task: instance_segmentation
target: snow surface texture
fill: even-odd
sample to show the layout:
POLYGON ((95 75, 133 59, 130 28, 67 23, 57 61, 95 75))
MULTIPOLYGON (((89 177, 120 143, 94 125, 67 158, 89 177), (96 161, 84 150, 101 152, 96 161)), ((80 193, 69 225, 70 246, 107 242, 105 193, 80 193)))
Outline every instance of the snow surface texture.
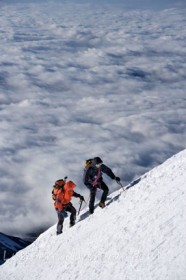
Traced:
MULTIPOLYGON (((0 1, 0 201, 0 211, 1 231, 8 234, 18 235, 22 232, 33 231, 37 228, 54 224, 56 218, 51 199, 51 188, 54 181, 66 175, 78 185, 77 191, 82 192, 86 197, 88 193, 82 182, 83 166, 85 159, 99 155, 127 185, 134 177, 145 173, 185 147, 186 139, 185 119, 186 57, 185 9, 177 7, 177 1, 167 9, 154 10, 138 9, 129 9, 112 5, 101 4, 93 5, 88 0, 81 4, 73 3, 78 1, 31 1, 0 1)), ((111 191, 118 188, 117 184, 108 181, 111 191)))
MULTIPOLYGON (((155 168, 143 176, 138 184, 124 192, 118 191, 112 194, 110 198, 117 197, 104 209, 97 208, 94 214, 79 222, 72 228, 68 228, 68 218, 66 221, 63 234, 55 236, 56 226, 52 227, 44 233, 31 245, 19 252, 12 258, 0 267, 0 280, 56 280, 60 279, 73 280, 95 279, 110 280, 155 280, 186 280, 186 149, 171 158, 161 165, 155 168)), ((83 210, 79 219, 86 214, 83 210)))

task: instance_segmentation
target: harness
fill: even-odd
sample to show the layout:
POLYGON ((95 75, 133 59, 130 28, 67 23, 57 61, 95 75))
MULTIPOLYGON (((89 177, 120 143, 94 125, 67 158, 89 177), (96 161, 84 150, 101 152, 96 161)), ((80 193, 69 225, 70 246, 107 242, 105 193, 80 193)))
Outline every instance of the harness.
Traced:
POLYGON ((101 169, 99 166, 97 175, 94 176, 94 179, 91 180, 91 179, 88 180, 93 187, 94 185, 94 187, 100 184, 101 173, 101 169))

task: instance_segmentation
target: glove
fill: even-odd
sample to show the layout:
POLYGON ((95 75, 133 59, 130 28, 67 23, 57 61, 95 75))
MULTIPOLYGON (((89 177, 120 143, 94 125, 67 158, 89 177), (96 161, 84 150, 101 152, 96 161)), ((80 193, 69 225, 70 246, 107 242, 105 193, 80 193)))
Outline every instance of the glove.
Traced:
POLYGON ((85 201, 83 196, 80 195, 80 199, 81 201, 85 201))
POLYGON ((120 182, 120 177, 115 177, 115 180, 118 182, 120 182))

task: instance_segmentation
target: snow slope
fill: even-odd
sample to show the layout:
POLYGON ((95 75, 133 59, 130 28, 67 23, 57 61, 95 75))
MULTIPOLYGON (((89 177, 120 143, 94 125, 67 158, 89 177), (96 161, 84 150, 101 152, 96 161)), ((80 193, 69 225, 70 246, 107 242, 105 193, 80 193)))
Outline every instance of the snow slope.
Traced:
POLYGON ((65 222, 64 234, 58 236, 55 235, 55 225, 44 233, 33 243, 25 249, 19 252, 12 258, 0 267, 0 279, 3 280, 37 280, 55 280, 59 279, 82 280, 93 280, 98 279, 107 280, 111 279, 122 280, 156 279, 161 280, 186 280, 186 189, 186 149, 171 158, 161 165, 155 168, 143 176, 138 184, 124 192, 118 191, 110 195, 110 198, 116 196, 115 200, 109 202, 109 205, 104 209, 96 208, 94 215, 86 216, 86 210, 82 211, 80 221, 72 228, 68 229, 68 218, 65 222))

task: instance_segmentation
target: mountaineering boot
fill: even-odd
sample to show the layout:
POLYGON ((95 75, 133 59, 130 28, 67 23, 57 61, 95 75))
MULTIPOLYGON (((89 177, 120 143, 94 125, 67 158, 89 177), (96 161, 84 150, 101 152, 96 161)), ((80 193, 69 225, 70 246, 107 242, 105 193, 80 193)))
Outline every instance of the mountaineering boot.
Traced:
POLYGON ((63 224, 61 224, 61 220, 59 223, 58 221, 57 228, 56 235, 58 235, 62 233, 63 228, 63 224))
POLYGON ((93 214, 94 213, 94 209, 90 208, 89 211, 90 214, 93 214))
POLYGON ((105 203, 104 202, 100 202, 99 205, 102 209, 103 208, 105 207, 105 203))
POLYGON ((75 225, 75 221, 72 222, 71 221, 69 226, 72 227, 75 225))

